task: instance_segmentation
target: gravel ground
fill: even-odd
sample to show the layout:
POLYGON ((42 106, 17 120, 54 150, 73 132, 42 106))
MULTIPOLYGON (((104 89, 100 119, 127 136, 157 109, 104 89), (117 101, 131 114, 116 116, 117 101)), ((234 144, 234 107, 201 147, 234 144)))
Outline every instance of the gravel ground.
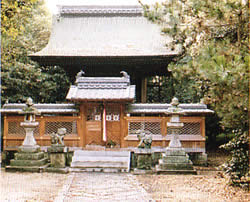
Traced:
POLYGON ((52 202, 57 197, 58 193, 62 188, 67 178, 68 174, 43 173, 29 173, 13 172, 15 173, 6 172, 2 167, 0 174, 0 201, 19 202, 28 202, 35 201, 52 202))
POLYGON ((38 201, 50 202, 54 201, 58 202, 65 201, 91 201, 95 195, 95 201, 114 201, 110 199, 114 197, 119 202, 119 197, 123 196, 128 199, 123 201, 137 201, 135 197, 148 201, 152 198, 156 201, 177 201, 182 202, 186 201, 227 202, 241 202, 250 201, 250 197, 249 193, 237 188, 232 187, 227 185, 227 179, 220 173, 213 171, 203 172, 207 174, 193 175, 140 175, 136 176, 124 173, 119 174, 85 173, 56 174, 52 173, 7 173, 1 168, 0 183, 0 201, 21 201, 25 202, 38 201), (122 191, 124 188, 126 191, 122 191), (119 190, 121 191, 119 195, 119 190))
POLYGON ((174 202, 176 201, 181 202, 192 201, 219 202, 245 202, 250 201, 250 196, 248 192, 238 188, 232 187, 227 185, 227 179, 222 174, 217 172, 210 171, 204 175, 151 175, 137 176, 138 180, 147 192, 151 194, 152 198, 160 202, 170 202, 168 201, 174 202))

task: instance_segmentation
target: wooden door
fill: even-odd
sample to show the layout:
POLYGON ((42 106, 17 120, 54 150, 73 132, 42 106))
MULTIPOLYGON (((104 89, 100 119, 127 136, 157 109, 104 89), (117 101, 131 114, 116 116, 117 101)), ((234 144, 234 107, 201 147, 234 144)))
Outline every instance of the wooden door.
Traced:
POLYGON ((100 105, 96 104, 90 104, 88 105, 87 106, 87 111, 86 109, 87 114, 86 119, 86 145, 101 145, 103 144, 102 139, 102 132, 101 113, 101 109, 100 105))
POLYGON ((105 103, 106 115, 106 132, 107 140, 105 143, 103 140, 103 132, 102 111, 103 107, 99 104, 90 104, 87 106, 86 135, 86 145, 104 145, 108 143, 108 142, 112 140, 114 142, 118 145, 120 145, 120 133, 121 135, 120 126, 120 121, 121 109, 120 104, 116 103, 107 103, 106 105, 105 103))

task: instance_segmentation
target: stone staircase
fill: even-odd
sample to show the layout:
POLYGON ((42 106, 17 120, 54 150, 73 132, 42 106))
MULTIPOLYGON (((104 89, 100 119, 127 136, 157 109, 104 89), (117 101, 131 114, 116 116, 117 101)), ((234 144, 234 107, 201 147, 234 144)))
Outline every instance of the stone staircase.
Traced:
POLYGON ((79 172, 83 171, 92 172, 129 172, 130 170, 130 151, 97 151, 77 150, 79 151, 75 151, 73 156, 70 170, 74 172, 79 172))

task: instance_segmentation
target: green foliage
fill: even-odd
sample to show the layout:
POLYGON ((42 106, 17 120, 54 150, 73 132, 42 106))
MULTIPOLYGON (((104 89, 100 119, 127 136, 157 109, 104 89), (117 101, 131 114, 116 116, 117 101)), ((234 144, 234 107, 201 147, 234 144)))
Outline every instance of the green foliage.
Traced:
POLYGON ((223 169, 230 175, 232 184, 235 185, 239 185, 245 188, 249 188, 248 186, 247 178, 249 178, 249 134, 246 132, 242 133, 237 131, 234 131, 234 139, 229 142, 228 143, 221 146, 221 148, 225 149, 231 152, 232 156, 232 158, 226 163, 222 165, 223 169))
MULTIPOLYGON (((173 40, 169 47, 172 50, 181 50, 179 55, 173 63, 168 66, 172 77, 171 82, 163 84, 174 88, 171 94, 183 100, 187 98, 195 102, 200 98, 216 112, 215 119, 209 122, 207 129, 207 133, 215 141, 217 135, 221 133, 228 134, 236 133, 232 131, 241 131, 241 136, 237 134, 235 139, 227 144, 232 146, 233 157, 228 164, 228 172, 231 173, 231 180, 235 181, 234 172, 239 179, 247 173, 245 168, 249 166, 246 157, 249 148, 247 146, 248 116, 248 103, 249 99, 248 94, 249 90, 248 71, 249 58, 248 47, 248 2, 232 0, 219 1, 203 0, 205 1, 187 0, 166 0, 161 10, 155 16, 161 16, 154 19, 154 21, 163 26, 163 32, 171 36, 173 40), (217 120, 220 127, 220 128, 213 126, 217 120)), ((149 17, 151 11, 151 7, 145 7, 149 17)), ((156 95, 159 92, 149 92, 156 95)))
POLYGON ((62 101, 65 99, 65 95, 60 92, 66 92, 69 85, 69 82, 64 71, 58 67, 49 67, 47 68, 39 67, 38 64, 30 60, 28 54, 41 50, 48 42, 50 31, 50 18, 45 7, 44 1, 36 0, 3 0, 1 3, 1 36, 2 34, 1 51, 2 54, 1 61, 2 66, 1 71, 1 93, 2 103, 7 101, 12 102, 17 102, 26 100, 28 97, 32 97, 35 102, 49 102, 62 101))

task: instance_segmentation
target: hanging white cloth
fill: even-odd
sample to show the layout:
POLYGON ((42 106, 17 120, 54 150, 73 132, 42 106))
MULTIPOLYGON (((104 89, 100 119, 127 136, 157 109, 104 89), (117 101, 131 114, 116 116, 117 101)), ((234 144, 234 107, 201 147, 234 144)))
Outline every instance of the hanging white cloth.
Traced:
POLYGON ((106 111, 105 106, 104 104, 103 111, 103 115, 102 119, 103 123, 103 141, 106 142, 107 141, 106 126, 106 111))

